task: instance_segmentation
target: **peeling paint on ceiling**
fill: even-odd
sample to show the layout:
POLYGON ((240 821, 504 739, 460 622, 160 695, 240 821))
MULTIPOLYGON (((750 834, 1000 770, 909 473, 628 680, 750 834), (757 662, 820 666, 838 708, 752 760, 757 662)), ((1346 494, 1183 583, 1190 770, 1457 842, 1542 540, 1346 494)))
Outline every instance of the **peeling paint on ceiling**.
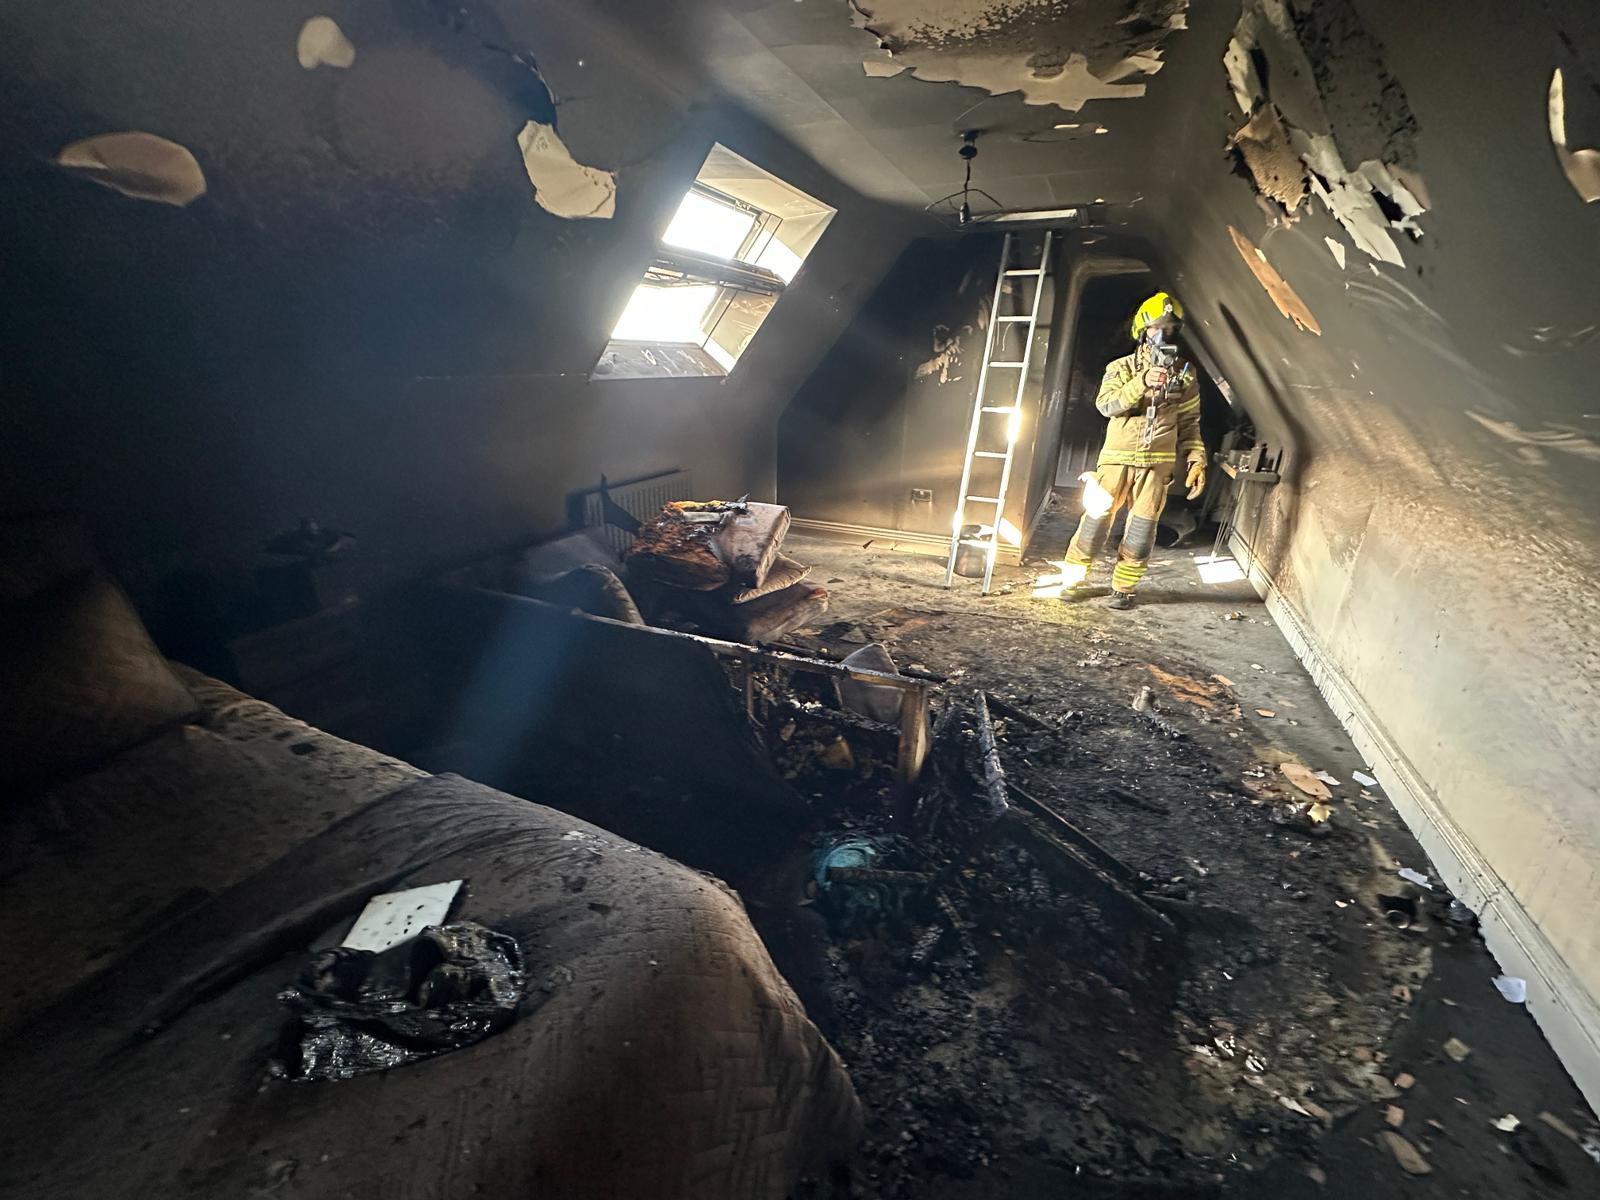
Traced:
POLYGON ((920 79, 981 88, 995 95, 1018 92, 1028 104, 1052 104, 1074 112, 1089 100, 1143 96, 1146 84, 1130 81, 1156 73, 1162 66, 1162 43, 1175 31, 1185 28, 1189 0, 1105 0, 1091 5, 1078 0, 850 0, 855 24, 876 36, 880 47, 920 79))
POLYGON ((141 130, 98 135, 75 142, 62 149, 54 161, 61 168, 132 198, 183 207, 206 192, 206 179, 196 159, 187 148, 165 138, 141 130))
POLYGON ((324 65, 345 70, 353 64, 356 52, 353 45, 332 18, 325 16, 313 16, 304 23, 297 40, 296 52, 299 65, 308 71, 324 65))
POLYGON ((1239 253, 1281 313, 1299 328, 1320 336, 1320 326, 1313 315, 1295 291, 1270 264, 1262 251, 1230 224, 1228 231, 1239 253))
POLYGON ((615 213, 616 180, 615 173, 577 163, 553 127, 529 120, 520 132, 517 139, 528 176, 535 189, 535 198, 541 207, 556 216, 573 219, 590 218, 611 218, 615 213))
POLYGON ((1292 214, 1298 206, 1297 174, 1305 179, 1309 191, 1344 228, 1357 248, 1374 259, 1404 266, 1399 232, 1420 240, 1423 230, 1416 220, 1426 212, 1425 190, 1414 165, 1417 125, 1402 87, 1383 65, 1381 47, 1360 21, 1351 0, 1329 0, 1291 12, 1284 0, 1247 0, 1222 62, 1235 100, 1250 119, 1229 143, 1244 159, 1259 192, 1292 214), (1288 163, 1290 154, 1301 160, 1298 170, 1288 163))

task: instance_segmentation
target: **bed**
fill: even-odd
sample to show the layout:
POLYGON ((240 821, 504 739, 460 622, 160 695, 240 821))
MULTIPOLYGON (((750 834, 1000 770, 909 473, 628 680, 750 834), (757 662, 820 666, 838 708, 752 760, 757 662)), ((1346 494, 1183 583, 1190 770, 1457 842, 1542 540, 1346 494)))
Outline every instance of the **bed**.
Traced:
POLYGON ((496 1197, 782 1198, 800 1178, 850 1149, 860 1111, 846 1072, 772 964, 735 894, 715 880, 564 813, 451 775, 436 776, 319 731, 216 681, 161 661, 115 586, 70 554, 67 571, 0 570, 0 604, 12 642, 0 645, 0 695, 11 743, 0 820, 0 907, 8 930, 0 946, 0 1190, 9 1197, 496 1197), (371 894, 459 878, 465 882, 450 919, 475 921, 516 938, 529 980, 514 1023, 482 1041, 419 1063, 337 1082, 293 1082, 272 1072, 288 1014, 280 1000, 315 948, 337 942, 371 894), (40 663, 33 650, 79 587, 97 593, 101 614, 40 663), (95 696, 36 697, 58 687, 65 661, 95 696), (148 728, 106 714, 129 699, 148 728), (78 704, 90 731, 60 732, 78 704), (115 731, 115 745, 92 745, 103 730, 115 731))

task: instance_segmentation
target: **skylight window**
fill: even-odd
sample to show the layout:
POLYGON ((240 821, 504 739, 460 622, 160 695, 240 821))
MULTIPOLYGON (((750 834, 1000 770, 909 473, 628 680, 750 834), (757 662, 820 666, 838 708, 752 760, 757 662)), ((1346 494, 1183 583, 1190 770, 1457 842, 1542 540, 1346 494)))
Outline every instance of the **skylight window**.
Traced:
POLYGON ((662 237, 662 243, 696 252, 730 260, 738 257, 757 221, 756 215, 727 202, 715 199, 692 189, 684 198, 662 237))
POLYGON ((719 145, 714 147, 663 231, 654 258, 624 308, 592 377, 606 379, 724 375, 731 371, 800 268, 836 211, 719 145))
POLYGON ((712 285, 656 286, 645 282, 637 287, 612 334, 614 340, 653 341, 672 343, 699 343, 703 336, 702 322, 719 289, 712 285))

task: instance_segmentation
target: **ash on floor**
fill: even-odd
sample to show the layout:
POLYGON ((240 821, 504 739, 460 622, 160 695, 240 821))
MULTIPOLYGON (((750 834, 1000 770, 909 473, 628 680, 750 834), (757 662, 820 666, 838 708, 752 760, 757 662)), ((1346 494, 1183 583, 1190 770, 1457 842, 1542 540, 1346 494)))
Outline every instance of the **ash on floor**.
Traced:
POLYGON ((1403 866, 1431 876, 1427 861, 1383 795, 1353 781, 1363 764, 1247 584, 1201 582, 1190 550, 1161 551, 1133 612, 1032 598, 1029 583, 1043 564, 996 572, 1001 593, 984 598, 970 581, 942 589, 943 559, 793 536, 836 598, 829 625, 789 639, 836 655, 882 641, 898 662, 950 677, 953 690, 984 688, 1020 712, 997 723, 1007 776, 1130 867, 1138 894, 1174 923, 1172 931, 1113 912, 1102 897, 1047 879, 1038 855, 1006 836, 973 844, 941 837, 907 847, 902 814, 856 810, 821 833, 884 846, 873 867, 937 878, 936 896, 916 881, 883 885, 866 914, 827 911, 823 953, 808 974, 774 950, 849 1065, 869 1115, 861 1152, 832 1177, 808 1182, 804 1197, 1263 1196, 1389 1197, 1421 1191, 1494 1200, 1600 1188, 1593 1118, 1521 1007, 1503 1001, 1491 983, 1498 969, 1437 882, 1422 889, 1396 874, 1403 866), (1331 777, 1324 822, 1282 763, 1331 777), (1142 687, 1154 694, 1152 712, 1131 706, 1142 687))

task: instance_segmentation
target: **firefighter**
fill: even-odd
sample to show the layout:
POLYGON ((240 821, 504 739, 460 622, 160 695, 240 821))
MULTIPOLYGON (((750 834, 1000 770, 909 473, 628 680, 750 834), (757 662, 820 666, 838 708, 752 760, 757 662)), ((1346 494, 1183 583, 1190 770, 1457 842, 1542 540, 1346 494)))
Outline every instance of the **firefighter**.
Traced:
POLYGON ((1136 344, 1134 352, 1107 365, 1096 402, 1097 410, 1110 421, 1096 472, 1084 474, 1084 514, 1066 552, 1063 599, 1070 598, 1085 580, 1120 509, 1130 508, 1114 569, 1108 607, 1121 610, 1133 607, 1136 586, 1145 574, 1168 489, 1180 457, 1185 464, 1188 499, 1200 497, 1205 487, 1206 453, 1200 430, 1200 402, 1197 374, 1193 364, 1177 353, 1176 337, 1183 320, 1183 308, 1170 294, 1160 291, 1144 302, 1133 317, 1131 331, 1136 344))

